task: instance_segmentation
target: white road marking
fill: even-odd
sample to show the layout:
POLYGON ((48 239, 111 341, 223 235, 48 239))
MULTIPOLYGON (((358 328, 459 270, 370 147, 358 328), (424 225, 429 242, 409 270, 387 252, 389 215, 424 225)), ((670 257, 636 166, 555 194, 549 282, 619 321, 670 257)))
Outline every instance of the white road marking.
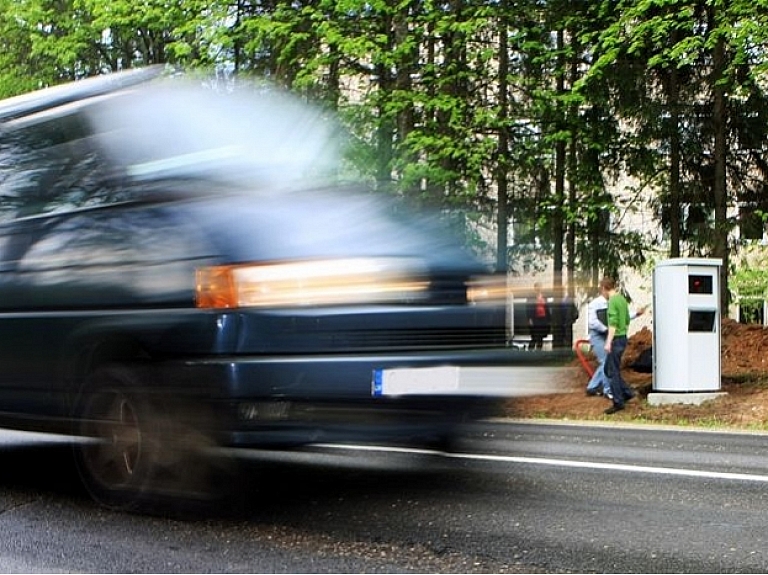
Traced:
POLYGON ((444 453, 423 449, 364 445, 334 444, 318 444, 317 447, 374 452, 389 452, 393 453, 433 455, 439 453, 446 458, 509 463, 523 463, 527 464, 590 469, 598 469, 664 475, 758 482, 768 483, 768 475, 707 471, 689 469, 662 467, 640 466, 634 465, 544 458, 522 457, 487 454, 453 453, 444 453))

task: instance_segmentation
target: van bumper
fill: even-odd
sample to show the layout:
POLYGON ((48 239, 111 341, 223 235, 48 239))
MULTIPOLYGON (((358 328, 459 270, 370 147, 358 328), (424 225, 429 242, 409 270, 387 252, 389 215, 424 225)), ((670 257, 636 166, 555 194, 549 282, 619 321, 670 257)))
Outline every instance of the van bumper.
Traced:
POLYGON ((321 442, 382 442, 404 444, 429 444, 442 441, 464 422, 502 415, 509 399, 515 396, 557 392, 560 388, 557 379, 571 355, 533 352, 505 348, 410 354, 325 356, 223 357, 188 360, 181 365, 169 366, 181 397, 192 395, 207 402, 212 408, 214 433, 221 445, 231 447, 287 446, 321 442), (388 378, 397 384, 387 386, 388 378))

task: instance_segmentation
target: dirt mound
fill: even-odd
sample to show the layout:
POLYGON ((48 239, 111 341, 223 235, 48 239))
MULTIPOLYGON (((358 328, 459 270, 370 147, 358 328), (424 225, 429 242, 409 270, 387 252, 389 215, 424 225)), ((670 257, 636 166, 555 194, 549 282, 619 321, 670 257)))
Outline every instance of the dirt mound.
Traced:
POLYGON ((596 361, 590 352, 582 350, 582 358, 574 360, 573 365, 582 367, 570 384, 570 393, 565 393, 514 399, 509 406, 509 415, 513 417, 536 418, 637 420, 668 423, 689 423, 705 421, 709 425, 765 428, 768 417, 768 330, 765 326, 741 324, 731 319, 724 319, 721 328, 721 372, 722 390, 728 393, 721 398, 698 405, 650 406, 643 400, 652 389, 653 374, 635 371, 632 367, 643 351, 653 347, 652 331, 645 327, 630 337, 622 362, 622 374, 627 383, 639 392, 639 398, 627 403, 627 409, 615 415, 605 416, 602 411, 610 404, 607 399, 585 396, 585 390, 590 371, 596 367, 596 361))
POLYGON ((643 351, 653 348, 653 337, 652 332, 646 327, 644 327, 630 338, 629 337, 626 350, 622 358, 622 368, 630 368, 638 359, 643 351))
MULTIPOLYGON (((768 377, 768 328, 762 325, 742 324, 730 319, 726 319, 722 321, 721 332, 721 374, 724 379, 739 379, 745 376, 755 377, 764 376, 768 377)), ((627 347, 622 360, 622 370, 630 370, 643 352, 653 347, 653 335, 650 329, 644 327, 629 338, 627 347)), ((592 366, 596 365, 594 358, 589 352, 587 356, 592 366)))
POLYGON ((768 329, 762 325, 746 324, 741 324, 733 320, 728 319, 723 321, 721 332, 721 371, 723 377, 737 378, 745 375, 752 376, 768 375, 768 363, 765 358, 768 353, 768 329))

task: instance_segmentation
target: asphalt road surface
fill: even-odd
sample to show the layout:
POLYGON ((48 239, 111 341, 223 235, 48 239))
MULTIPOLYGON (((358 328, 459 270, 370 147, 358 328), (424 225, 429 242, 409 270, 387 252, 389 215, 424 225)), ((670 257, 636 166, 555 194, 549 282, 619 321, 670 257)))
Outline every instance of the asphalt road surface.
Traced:
POLYGON ((768 435, 685 431, 655 428, 494 422, 473 427, 452 454, 318 446, 309 452, 286 454, 251 453, 238 460, 242 471, 219 498, 200 501, 169 500, 152 502, 140 513, 111 512, 92 503, 79 484, 66 441, 48 436, 0 432, 0 572, 141 572, 408 573, 657 572, 768 573, 768 435))

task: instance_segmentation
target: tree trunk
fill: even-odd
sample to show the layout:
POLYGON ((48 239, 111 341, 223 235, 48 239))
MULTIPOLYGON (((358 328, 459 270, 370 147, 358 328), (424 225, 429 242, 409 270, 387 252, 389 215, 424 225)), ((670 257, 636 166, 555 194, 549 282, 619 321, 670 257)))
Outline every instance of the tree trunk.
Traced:
MULTIPOLYGON (((568 204, 571 215, 576 212, 578 188, 577 167, 577 158, 576 127, 578 123, 578 106, 574 104, 569 109, 569 119, 570 135, 568 165, 569 183, 568 204)), ((576 240, 577 232, 575 218, 571 217, 567 227, 567 262, 568 280, 567 293, 572 302, 575 295, 576 263, 576 240)), ((570 69, 570 87, 574 85, 578 79, 580 62, 578 56, 580 52, 580 47, 577 40, 572 38, 572 51, 570 69)), ((570 334, 570 329, 565 331, 570 334)))
MULTIPOLYGON (((680 257, 681 228, 680 183, 680 164, 681 160, 680 145, 679 77, 677 67, 672 65, 669 76, 668 103, 670 114, 670 153, 669 206, 670 216, 669 220, 670 232, 670 257, 680 257)), ((678 31, 674 31, 672 42, 674 46, 677 42, 678 31)))
MULTIPOLYGON (((559 303, 563 293, 562 287, 564 228, 564 220, 563 215, 565 196, 566 141, 559 137, 555 145, 555 189, 552 228, 553 254, 553 291, 559 303)), ((563 60, 564 38, 564 32, 560 29, 557 34, 557 74, 556 83, 558 97, 565 92, 564 64, 563 60)), ((553 315, 553 347, 563 347, 564 339, 563 320, 559 305, 555 305, 553 315)), ((558 105, 556 112, 557 116, 556 130, 560 132, 563 128, 562 106, 558 105)))
MULTIPOLYGON (((379 86, 377 140, 377 159, 376 176, 378 189, 387 190, 392 186, 392 164, 394 147, 393 142, 395 134, 395 124, 387 105, 392 95, 394 80, 390 68, 384 64, 377 64, 376 71, 379 81, 379 86)), ((389 39, 389 44, 388 48, 392 49, 393 37, 392 20, 388 15, 383 20, 382 29, 389 39)))
POLYGON ((724 77, 725 65, 725 42, 721 35, 715 44, 713 56, 713 111, 714 145, 714 168, 715 176, 713 193, 714 197, 714 230, 713 257, 723 260, 720 269, 720 294, 721 310, 725 313, 728 308, 728 255, 727 191, 726 178, 727 150, 726 119, 727 115, 725 88, 720 81, 724 77))
MULTIPOLYGON (((403 47, 408 45, 409 37, 411 32, 407 16, 409 11, 404 9, 395 13, 393 18, 395 50, 403 55, 396 63, 397 68, 395 74, 396 90, 401 94, 410 94, 413 90, 412 77, 418 72, 417 65, 416 43, 406 51, 403 47)), ((399 110, 396 120, 397 130, 396 138, 399 145, 394 154, 398 159, 408 163, 415 163, 416 159, 413 155, 408 153, 403 143, 407 140, 414 128, 415 120, 414 108, 412 104, 408 103, 399 110)), ((418 182, 410 191, 415 194, 418 190, 418 182)))
POLYGON ((498 197, 497 208, 497 251, 496 264, 497 270, 506 272, 508 268, 507 244, 508 232, 508 156, 509 150, 507 121, 509 112, 508 107, 508 81, 507 77, 509 65, 508 54, 508 30, 506 18, 507 6, 507 0, 501 0, 499 24, 499 78, 498 82, 499 98, 499 123, 497 172, 496 176, 498 197))

